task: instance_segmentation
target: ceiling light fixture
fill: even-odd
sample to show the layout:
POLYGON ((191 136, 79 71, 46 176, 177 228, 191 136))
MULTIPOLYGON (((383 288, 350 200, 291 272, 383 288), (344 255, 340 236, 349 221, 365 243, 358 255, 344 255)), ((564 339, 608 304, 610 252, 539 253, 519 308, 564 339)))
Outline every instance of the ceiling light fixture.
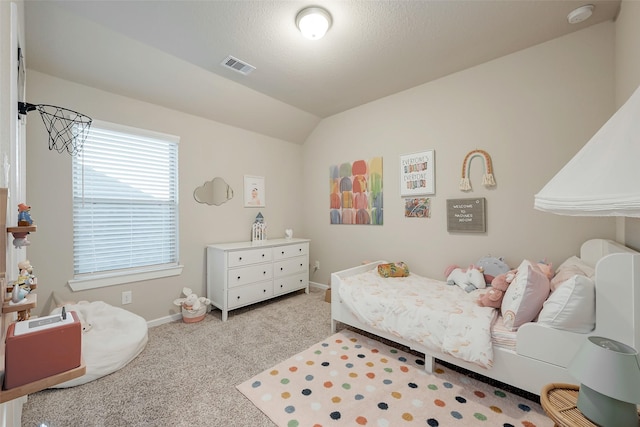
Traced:
POLYGON ((570 24, 576 24, 584 21, 589 18, 592 14, 594 9, 594 5, 589 4, 577 8, 572 11, 568 14, 567 19, 570 24))
POLYGON ((332 23, 332 18, 328 11, 319 7, 308 7, 299 12, 296 17, 296 25, 304 37, 312 40, 316 40, 322 38, 330 27, 332 23))

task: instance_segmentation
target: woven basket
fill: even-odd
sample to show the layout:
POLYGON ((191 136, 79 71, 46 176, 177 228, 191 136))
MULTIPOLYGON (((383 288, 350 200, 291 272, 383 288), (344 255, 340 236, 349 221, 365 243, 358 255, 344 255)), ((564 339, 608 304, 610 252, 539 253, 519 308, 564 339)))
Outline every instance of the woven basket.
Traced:
POLYGON ((192 310, 182 307, 182 315, 184 323, 194 323, 199 322, 203 320, 206 314, 207 310, 207 305, 203 304, 198 310, 192 310))

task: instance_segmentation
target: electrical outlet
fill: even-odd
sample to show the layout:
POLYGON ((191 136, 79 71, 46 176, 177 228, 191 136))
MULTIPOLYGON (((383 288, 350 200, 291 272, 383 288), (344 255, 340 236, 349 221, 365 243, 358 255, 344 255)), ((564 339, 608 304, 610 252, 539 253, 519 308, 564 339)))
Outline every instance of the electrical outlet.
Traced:
POLYGON ((314 269, 317 270, 321 269, 320 268, 320 264, 319 260, 316 260, 314 265, 314 269))
POLYGON ((122 303, 123 305, 132 303, 132 291, 123 291, 122 294, 122 303))

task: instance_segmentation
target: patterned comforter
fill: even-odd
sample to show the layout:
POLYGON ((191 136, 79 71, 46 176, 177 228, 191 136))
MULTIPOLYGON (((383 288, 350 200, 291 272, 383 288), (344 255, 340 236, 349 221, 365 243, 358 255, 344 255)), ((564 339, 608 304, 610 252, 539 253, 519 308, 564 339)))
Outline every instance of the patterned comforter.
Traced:
POLYGON ((375 269, 366 272, 344 278, 338 290, 341 298, 360 321, 375 328, 418 343, 433 351, 439 351, 487 368, 492 367, 493 353, 491 341, 491 327, 497 316, 497 310, 490 307, 480 307, 476 302, 478 296, 477 292, 467 293, 458 286, 448 285, 444 282, 422 277, 412 273, 408 277, 390 278, 382 278, 375 269))

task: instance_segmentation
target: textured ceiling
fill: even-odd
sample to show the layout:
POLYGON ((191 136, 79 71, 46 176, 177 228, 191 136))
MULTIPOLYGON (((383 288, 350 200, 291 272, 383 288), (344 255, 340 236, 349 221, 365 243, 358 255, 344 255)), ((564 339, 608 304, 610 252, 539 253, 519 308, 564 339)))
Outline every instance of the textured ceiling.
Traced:
POLYGON ((299 143, 322 118, 604 21, 614 19, 619 8, 619 0, 495 0, 351 1, 321 0, 314 2, 261 0, 215 1, 85 1, 29 0, 25 2, 27 67, 45 73, 224 122, 299 143), (303 38, 294 26, 297 11, 309 5, 323 6, 333 15, 333 24, 324 39, 314 41, 303 38), (587 3, 595 4, 594 16, 578 25, 568 24, 566 16, 572 9, 587 3), (246 76, 224 68, 220 64, 230 54, 256 67, 254 72, 246 76), (293 124, 284 136, 277 116, 293 124), (253 122, 247 126, 239 123, 246 119, 253 122))

